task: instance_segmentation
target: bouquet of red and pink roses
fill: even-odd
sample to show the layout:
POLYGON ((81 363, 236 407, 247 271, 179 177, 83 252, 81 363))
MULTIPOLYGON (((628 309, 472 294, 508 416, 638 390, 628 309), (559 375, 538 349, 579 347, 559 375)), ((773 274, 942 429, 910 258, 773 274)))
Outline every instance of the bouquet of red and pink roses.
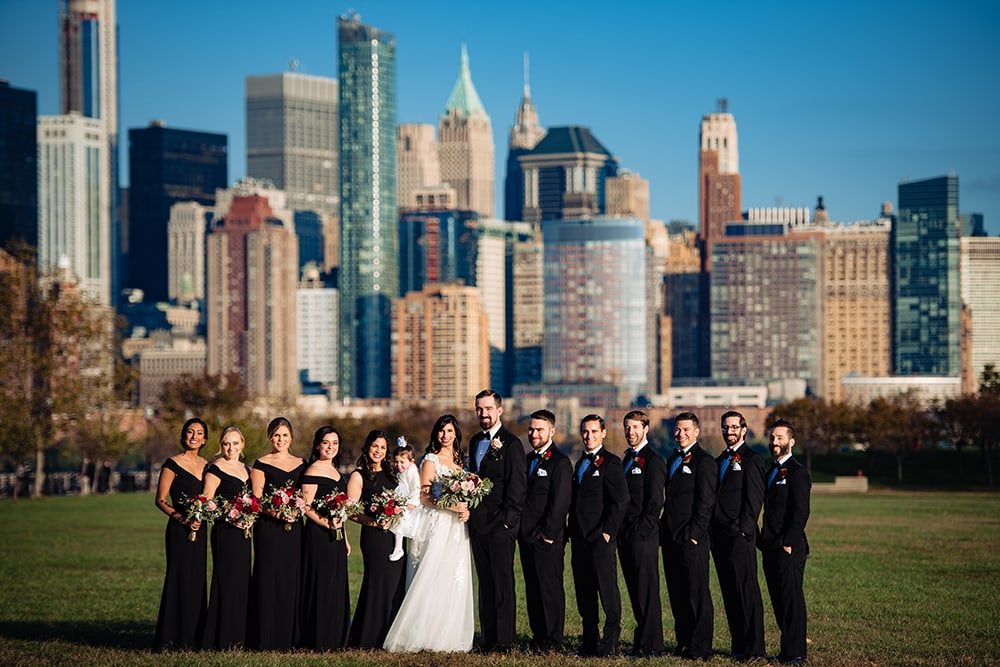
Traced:
POLYGON ((243 490, 237 495, 225 502, 222 509, 225 520, 229 523, 243 529, 245 538, 250 538, 253 525, 261 511, 261 503, 245 485, 243 490))
POLYGON ((290 531, 294 521, 300 519, 306 505, 300 488, 294 485, 289 479, 283 487, 272 487, 261 501, 264 508, 269 509, 274 517, 285 522, 284 529, 290 531))
MULTIPOLYGON (((210 522, 221 515, 221 509, 215 499, 202 495, 194 495, 196 496, 186 498, 186 519, 189 523, 193 521, 198 521, 204 523, 210 522)), ((187 540, 192 542, 197 541, 197 531, 191 530, 187 536, 187 540)))
MULTIPOLYGON (((322 516, 329 519, 338 519, 342 522, 347 521, 350 517, 355 516, 363 512, 363 507, 346 493, 329 493, 324 496, 315 498, 311 507, 322 516)), ((336 531, 336 540, 342 540, 343 527, 336 531)))
POLYGON ((451 508, 462 502, 466 502, 469 508, 475 507, 492 489, 493 485, 492 481, 466 470, 457 470, 450 475, 438 476, 431 485, 431 494, 437 501, 437 505, 442 508, 451 508))
POLYGON ((370 499, 369 509, 377 523, 384 530, 390 530, 398 524, 407 510, 408 497, 396 494, 394 490, 387 489, 370 499))

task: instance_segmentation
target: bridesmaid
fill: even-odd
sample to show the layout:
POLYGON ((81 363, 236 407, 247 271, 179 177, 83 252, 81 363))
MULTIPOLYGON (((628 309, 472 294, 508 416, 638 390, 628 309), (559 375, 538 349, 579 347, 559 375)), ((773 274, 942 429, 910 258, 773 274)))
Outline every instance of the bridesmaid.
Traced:
POLYGON ((203 472, 208 462, 199 454, 207 438, 207 425, 198 417, 186 421, 180 432, 181 453, 167 459, 163 464, 158 483, 155 503, 157 508, 169 517, 165 533, 166 555, 166 571, 154 641, 155 650, 188 650, 197 648, 197 639, 204 623, 206 611, 206 576, 207 540, 200 522, 186 520, 187 500, 201 493, 203 472))
MULTIPOLYGON (((208 611, 201 648, 223 650, 242 648, 245 642, 251 563, 251 541, 246 537, 243 526, 234 525, 223 516, 213 523, 211 534, 213 568, 208 611)), ((245 444, 244 436, 237 426, 227 426, 220 435, 220 455, 208 468, 205 474, 202 495, 210 498, 218 496, 220 506, 242 493, 249 480, 250 470, 241 460, 245 444)))
POLYGON ((385 462, 389 436, 382 430, 373 430, 368 434, 356 469, 348 479, 348 495, 365 506, 365 513, 352 518, 362 524, 360 543, 363 559, 364 571, 360 593, 350 630, 349 646, 367 649, 380 649, 404 596, 405 572, 405 559, 389 562, 388 557, 394 546, 394 536, 378 524, 367 507, 372 497, 387 489, 392 490, 396 485, 395 476, 385 462))
POLYGON ((310 464, 301 480, 303 493, 307 506, 305 513, 307 520, 304 530, 300 618, 302 647, 323 651, 342 649, 346 646, 349 620, 349 596, 347 559, 351 549, 341 520, 325 518, 311 507, 313 500, 331 494, 346 493, 346 480, 338 471, 339 461, 340 433, 335 427, 327 425, 319 428, 314 435, 310 464))
MULTIPOLYGON (((289 650, 296 644, 298 629, 298 594, 300 570, 302 524, 299 519, 282 520, 276 517, 268 510, 264 510, 254 525, 254 558, 251 590, 253 610, 249 620, 249 627, 257 647, 263 650, 289 650)), ((272 447, 271 452, 261 457, 254 463, 250 476, 254 495, 264 499, 274 489, 286 486, 297 486, 306 461, 288 452, 293 439, 291 423, 283 416, 270 421, 266 433, 272 447)))

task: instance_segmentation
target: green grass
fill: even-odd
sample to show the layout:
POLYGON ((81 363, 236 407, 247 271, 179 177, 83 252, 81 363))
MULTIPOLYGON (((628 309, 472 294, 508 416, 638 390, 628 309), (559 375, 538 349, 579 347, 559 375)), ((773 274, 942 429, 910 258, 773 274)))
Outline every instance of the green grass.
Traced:
MULTIPOLYGON (((1000 498, 997 494, 878 492, 862 495, 814 497, 808 531, 812 550, 806 569, 805 586, 809 614, 810 664, 819 666, 948 665, 1000 665, 1000 610, 996 583, 1000 578, 1000 498)), ((0 665, 279 665, 439 665, 445 656, 348 652, 324 656, 312 654, 222 653, 155 654, 150 651, 164 567, 162 537, 165 518, 154 509, 151 493, 0 502, 0 665)), ((448 656, 449 665, 546 665, 552 658, 522 656, 490 657, 448 656)), ((729 639, 717 586, 712 580, 716 611, 714 664, 732 664, 724 657, 729 639)), ((567 577, 567 632, 571 643, 578 641, 580 626, 571 583, 567 577)), ((776 653, 778 637, 765 592, 766 634, 769 653, 776 653)), ((579 659, 567 656, 559 660, 581 665, 622 665, 654 661, 579 659)), ((633 621, 623 585, 623 641, 631 640, 633 621)), ((358 552, 350 558, 352 594, 360 589, 361 559, 358 552)), ((666 643, 672 645, 672 617, 664 602, 666 643)), ((528 634, 526 614, 519 614, 519 630, 525 642, 528 634)), ((656 664, 684 664, 681 660, 663 659, 656 664)), ((517 592, 523 608, 523 588, 517 592)))

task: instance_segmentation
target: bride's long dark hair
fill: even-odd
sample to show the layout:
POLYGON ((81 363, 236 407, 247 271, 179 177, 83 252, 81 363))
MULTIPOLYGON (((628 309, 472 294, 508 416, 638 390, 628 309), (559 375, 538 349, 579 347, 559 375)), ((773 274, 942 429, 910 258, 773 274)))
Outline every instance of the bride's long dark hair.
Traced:
POLYGON ((457 420, 453 415, 446 414, 439 417, 436 421, 432 429, 429 442, 427 449, 427 453, 438 454, 442 448, 438 438, 439 433, 443 430, 446 425, 451 424, 454 428, 456 437, 453 446, 453 462, 460 467, 464 465, 464 451, 462 448, 462 436, 460 427, 457 420))

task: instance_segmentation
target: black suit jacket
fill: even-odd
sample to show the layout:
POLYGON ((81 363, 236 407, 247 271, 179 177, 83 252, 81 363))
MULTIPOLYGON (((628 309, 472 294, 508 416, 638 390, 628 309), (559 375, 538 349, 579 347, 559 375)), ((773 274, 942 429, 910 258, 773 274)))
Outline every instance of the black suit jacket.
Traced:
POLYGON ((679 544, 688 539, 694 539, 700 543, 709 537, 710 522, 714 507, 718 476, 718 469, 715 460, 701 448, 699 443, 695 443, 688 452, 690 459, 687 463, 681 463, 671 480, 669 470, 674 460, 681 456, 675 452, 667 462, 667 475, 665 507, 661 523, 661 542, 679 544))
POLYGON ((493 487, 490 493, 470 512, 469 527, 471 533, 485 535, 506 527, 516 536, 525 499, 526 485, 526 460, 521 440, 502 424, 495 437, 503 443, 498 450, 489 447, 480 466, 476 466, 476 447, 481 435, 479 431, 469 439, 469 470, 492 481, 493 487))
POLYGON ((792 457, 777 468, 777 473, 765 492, 763 521, 758 543, 762 551, 776 550, 789 545, 793 551, 802 550, 808 553, 808 543, 806 538, 805 529, 810 510, 811 479, 805 467, 792 457))
POLYGON ((657 538, 659 533, 660 515, 665 502, 666 464, 662 457, 653 449, 651 444, 647 442, 625 475, 629 496, 621 531, 623 540, 645 540, 651 537, 657 538))
MULTIPOLYGON (((738 462, 731 461, 723 479, 718 485, 716 503, 712 523, 713 535, 719 534, 729 537, 743 536, 746 540, 755 541, 758 533, 758 522, 765 492, 766 465, 763 457, 744 443, 737 449, 738 462)), ((724 451, 716 460, 720 470, 727 457, 724 451)))
POLYGON ((565 526, 571 501, 572 467, 568 457, 553 444, 545 452, 546 458, 539 459, 536 468, 527 478, 527 489, 520 524, 520 534, 522 538, 530 540, 536 539, 540 534, 550 540, 561 541, 565 540, 565 526))
POLYGON ((614 537, 618 534, 628 501, 628 494, 623 471, 621 459, 602 446, 595 454, 595 460, 584 473, 581 481, 577 481, 579 461, 572 477, 572 497, 569 522, 570 539, 588 542, 603 541, 602 532, 614 537))

